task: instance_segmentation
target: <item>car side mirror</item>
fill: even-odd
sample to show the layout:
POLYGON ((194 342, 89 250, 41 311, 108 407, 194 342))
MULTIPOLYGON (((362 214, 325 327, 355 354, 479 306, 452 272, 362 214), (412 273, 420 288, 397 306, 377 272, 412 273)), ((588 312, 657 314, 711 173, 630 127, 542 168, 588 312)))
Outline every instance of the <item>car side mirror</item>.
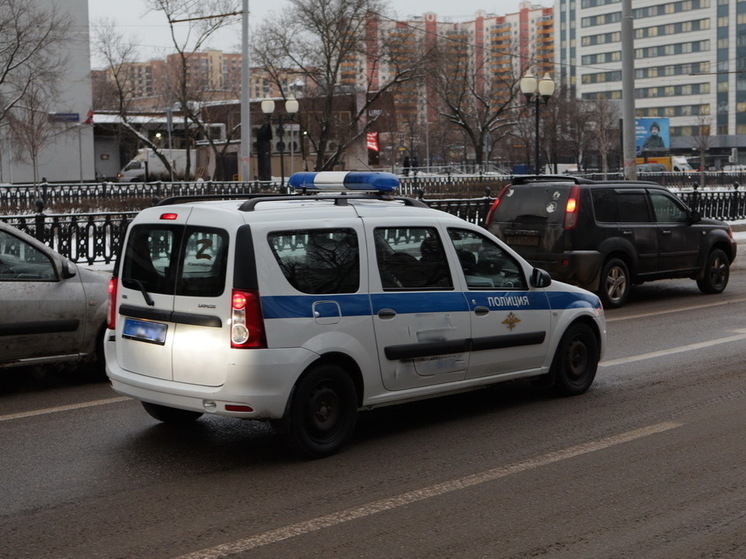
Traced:
POLYGON ((692 224, 697 223, 701 221, 702 217, 700 212, 695 210, 692 210, 690 216, 690 221, 692 224))
POLYGON ((539 288, 543 288, 547 287, 551 284, 552 280, 550 274, 544 270, 539 268, 533 268, 530 278, 530 283, 532 287, 539 288))
POLYGON ((64 259, 62 263, 62 279, 66 279, 74 277, 77 273, 77 269, 75 265, 70 260, 64 259))

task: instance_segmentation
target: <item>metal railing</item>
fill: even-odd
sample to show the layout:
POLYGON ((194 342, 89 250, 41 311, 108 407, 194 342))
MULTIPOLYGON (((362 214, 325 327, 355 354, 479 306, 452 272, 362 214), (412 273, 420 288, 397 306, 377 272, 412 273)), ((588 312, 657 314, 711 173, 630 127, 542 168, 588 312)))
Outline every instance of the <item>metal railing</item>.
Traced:
MULTIPOLYGON (((32 198, 36 213, 0 215, 0 219, 28 233, 75 262, 111 265, 118 253, 128 224, 139 211, 71 213, 44 213, 45 205, 37 198, 32 198)), ((494 177, 466 181, 464 177, 458 177, 459 181, 448 181, 443 177, 421 177, 402 181, 401 195, 419 198, 433 208, 455 215, 483 227, 488 212, 495 198, 491 195, 509 181, 496 181, 494 177), (435 197, 454 192, 453 197, 435 197), (462 187, 464 192, 455 192, 462 187)), ((254 194, 258 192, 276 191, 279 186, 272 183, 235 183, 197 182, 193 183, 155 183, 127 185, 116 193, 126 201, 125 193, 133 194, 148 206, 156 199, 170 196, 193 195, 254 194)), ((737 185, 730 188, 706 189, 692 187, 675 192, 689 207, 700 212, 702 216, 727 221, 746 220, 746 192, 737 185)), ((92 196, 99 185, 62 185, 57 194, 72 202, 79 196, 92 196), (89 186, 89 189, 74 189, 82 186, 89 186)), ((0 199, 8 189, 8 185, 0 187, 0 199)), ((18 189, 30 197, 31 190, 18 189)), ((2 208, 15 207, 7 205, 4 198, 2 208)))

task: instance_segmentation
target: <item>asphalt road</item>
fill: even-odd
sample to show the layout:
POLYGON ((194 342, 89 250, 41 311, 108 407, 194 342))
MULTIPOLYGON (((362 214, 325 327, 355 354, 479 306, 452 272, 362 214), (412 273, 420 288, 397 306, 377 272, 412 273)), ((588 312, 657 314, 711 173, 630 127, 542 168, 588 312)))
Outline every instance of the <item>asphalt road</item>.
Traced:
POLYGON ((287 452, 271 429, 261 424, 207 417, 183 432, 155 423, 136 402, 118 397, 106 384, 71 375, 22 376, 16 372, 0 377, 0 476, 0 558, 198 558, 234 556, 246 558, 602 558, 746 558, 746 365, 746 272, 738 266, 724 295, 702 296, 692 281, 659 282, 635 289, 630 305, 608 313, 609 347, 592 390, 578 398, 554 399, 523 383, 507 384, 469 394, 362 413, 354 440, 339 456, 306 462, 287 452))

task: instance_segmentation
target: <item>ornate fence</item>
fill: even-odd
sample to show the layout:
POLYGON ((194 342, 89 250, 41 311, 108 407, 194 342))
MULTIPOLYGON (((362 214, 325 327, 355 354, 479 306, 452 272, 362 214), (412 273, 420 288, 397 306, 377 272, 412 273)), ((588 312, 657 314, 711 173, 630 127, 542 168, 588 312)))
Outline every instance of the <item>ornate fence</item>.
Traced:
MULTIPOLYGON (((44 214, 44 203, 31 195, 31 189, 20 190, 11 196, 23 196, 32 200, 38 212, 19 215, 0 215, 0 220, 7 222, 41 240, 60 253, 74 261, 91 265, 96 263, 111 264, 116 257, 127 227, 138 211, 76 213, 68 214, 44 214)), ((440 180, 436 182, 424 179, 403 181, 403 194, 421 199, 432 207, 455 215, 475 224, 484 225, 487 214, 494 200, 493 195, 506 182, 486 179, 462 184, 466 193, 449 198, 429 198, 431 190, 440 189, 441 193, 451 191, 460 187, 440 180), (482 188, 481 196, 473 196, 482 188)), ((251 194, 276 189, 279 185, 247 183, 156 183, 128 185, 126 189, 117 191, 116 196, 122 196, 126 202, 126 193, 132 194, 133 198, 148 202, 145 206, 152 204, 153 200, 170 196, 195 195, 251 194)), ((737 186, 727 189, 690 189, 677 192, 678 196, 691 208, 700 212, 702 216, 728 221, 746 219, 746 191, 737 186)), ((70 202, 94 195, 97 185, 65 185, 54 194, 48 190, 47 195, 63 197, 70 202), (90 187, 77 190, 81 186, 90 187)), ((18 207, 7 203, 7 186, 0 186, 0 196, 3 208, 18 207)))

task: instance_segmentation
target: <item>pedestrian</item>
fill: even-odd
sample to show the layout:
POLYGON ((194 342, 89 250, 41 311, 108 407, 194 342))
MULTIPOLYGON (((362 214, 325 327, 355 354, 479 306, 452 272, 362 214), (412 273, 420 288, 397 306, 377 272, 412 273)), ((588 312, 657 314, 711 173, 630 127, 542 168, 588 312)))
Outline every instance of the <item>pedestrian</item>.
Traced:
POLYGON ((404 176, 408 176, 409 175, 410 167, 410 160, 408 156, 405 156, 403 162, 403 172, 404 176))

